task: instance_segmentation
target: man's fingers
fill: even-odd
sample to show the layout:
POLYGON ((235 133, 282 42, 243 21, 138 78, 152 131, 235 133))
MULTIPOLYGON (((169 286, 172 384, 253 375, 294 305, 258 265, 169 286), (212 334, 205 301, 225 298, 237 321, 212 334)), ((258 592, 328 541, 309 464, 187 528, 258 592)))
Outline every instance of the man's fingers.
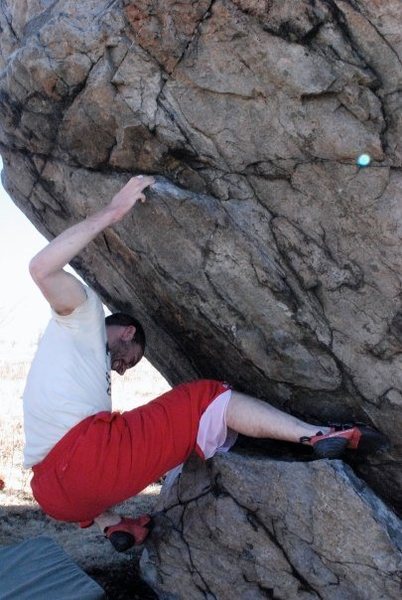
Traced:
POLYGON ((138 184, 140 184, 142 190, 143 189, 155 183, 155 179, 153 177, 140 175, 132 179, 138 184))
POLYGON ((141 175, 140 176, 132 177, 126 184, 113 198, 111 204, 112 207, 118 209, 118 213, 116 219, 117 223, 138 201, 143 203, 147 200, 144 193, 144 189, 156 182, 153 177, 141 175))
POLYGON ((142 192, 145 188, 153 184, 155 181, 153 177, 139 175, 139 176, 133 178, 138 186, 139 182, 140 187, 139 189, 137 193, 138 194, 137 199, 142 203, 146 202, 146 197, 144 193, 138 193, 138 192, 142 192))

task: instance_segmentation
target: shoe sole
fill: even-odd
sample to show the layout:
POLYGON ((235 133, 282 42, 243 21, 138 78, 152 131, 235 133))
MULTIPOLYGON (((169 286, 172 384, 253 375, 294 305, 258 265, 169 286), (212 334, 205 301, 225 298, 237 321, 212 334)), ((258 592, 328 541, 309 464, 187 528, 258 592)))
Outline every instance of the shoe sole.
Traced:
POLYGON ((135 545, 135 541, 133 536, 126 532, 120 531, 116 531, 111 534, 107 537, 117 552, 124 552, 129 549, 135 545))
MULTIPOLYGON (((363 454, 371 454, 388 450, 390 445, 385 435, 371 428, 359 426, 359 428, 361 435, 356 451, 363 454)), ((314 453, 318 458, 328 458, 332 459, 341 457, 348 448, 349 442, 347 438, 337 437, 329 437, 315 443, 313 447, 314 453)))
POLYGON ((314 444, 313 448, 315 456, 319 458, 328 458, 332 459, 341 457, 348 446, 348 440, 344 438, 340 437, 335 437, 331 438, 327 438, 319 441, 314 444))

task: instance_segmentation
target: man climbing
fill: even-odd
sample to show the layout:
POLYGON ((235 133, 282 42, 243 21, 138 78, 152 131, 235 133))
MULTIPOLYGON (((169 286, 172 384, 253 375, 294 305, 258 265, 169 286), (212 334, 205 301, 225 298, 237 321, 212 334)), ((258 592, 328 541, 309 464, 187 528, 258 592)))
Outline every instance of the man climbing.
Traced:
POLYGON ((25 466, 33 469, 32 488, 35 498, 46 513, 58 520, 78 522, 84 527, 96 523, 119 552, 143 541, 148 533, 149 517, 127 518, 108 511, 112 506, 139 493, 149 484, 186 460, 194 450, 205 459, 231 446, 236 432, 253 437, 270 438, 310 444, 319 457, 339 457, 346 448, 359 448, 369 440, 377 447, 384 442, 384 436, 369 427, 353 425, 335 427, 311 425, 254 398, 230 389, 228 385, 218 381, 203 380, 180 385, 144 406, 122 413, 112 412, 110 392, 110 368, 122 375, 142 359, 145 349, 145 335, 140 323, 129 315, 118 313, 105 318, 101 303, 94 292, 62 269, 103 230, 122 220, 138 201, 145 201, 144 190, 154 182, 153 177, 139 176, 132 179, 117 193, 106 207, 60 234, 32 259, 29 272, 52 308, 52 318, 41 340, 28 377, 24 394, 25 466))

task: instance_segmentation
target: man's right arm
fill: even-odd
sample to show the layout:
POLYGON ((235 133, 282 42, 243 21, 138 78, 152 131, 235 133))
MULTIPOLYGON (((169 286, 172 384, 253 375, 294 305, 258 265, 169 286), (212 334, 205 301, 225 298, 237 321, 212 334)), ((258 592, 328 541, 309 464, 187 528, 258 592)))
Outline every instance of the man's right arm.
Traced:
POLYGON ((145 201, 143 190, 154 182, 152 177, 139 176, 131 179, 114 197, 108 206, 68 229, 55 238, 31 260, 29 268, 32 277, 51 306, 58 314, 67 315, 85 301, 86 297, 84 287, 76 277, 64 271, 63 268, 100 233, 108 227, 120 221, 134 206, 138 200, 145 201))

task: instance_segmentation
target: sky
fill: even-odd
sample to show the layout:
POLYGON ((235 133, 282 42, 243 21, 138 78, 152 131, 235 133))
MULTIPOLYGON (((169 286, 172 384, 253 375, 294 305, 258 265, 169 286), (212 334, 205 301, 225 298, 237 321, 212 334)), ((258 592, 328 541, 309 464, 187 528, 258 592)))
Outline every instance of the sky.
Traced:
MULTIPOLYGON (((0 183, 0 275, 1 279, 0 308, 0 345, 9 344, 19 345, 35 342, 49 320, 49 307, 29 275, 28 267, 30 259, 42 248, 46 245, 47 241, 35 228, 13 202, 0 183)), ((3 166, 0 157, 0 171, 3 166)))

